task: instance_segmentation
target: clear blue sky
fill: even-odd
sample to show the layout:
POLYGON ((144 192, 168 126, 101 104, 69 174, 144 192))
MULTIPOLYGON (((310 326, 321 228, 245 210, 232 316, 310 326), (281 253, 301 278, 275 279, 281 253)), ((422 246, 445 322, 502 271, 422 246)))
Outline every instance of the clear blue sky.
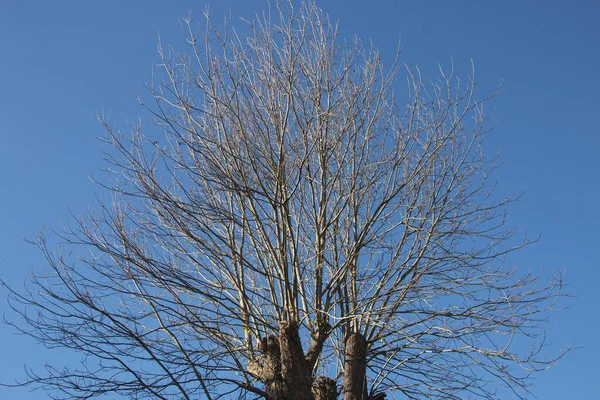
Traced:
MULTIPOLYGON (((319 5, 340 21, 341 34, 372 38, 384 54, 391 55, 401 35, 404 63, 419 65, 426 76, 434 74, 437 64, 447 65, 453 57, 459 75, 469 73, 470 59, 474 59, 482 95, 504 79, 504 91, 494 102, 497 127, 488 140, 490 154, 501 149, 504 162, 499 172, 499 194, 526 192, 524 198, 511 208, 510 220, 532 236, 541 235, 540 241, 517 254, 510 262, 537 271, 565 270, 570 292, 579 296, 567 302, 571 309, 550 315, 547 340, 555 351, 571 343, 584 348, 568 355, 557 367, 538 376, 534 390, 539 399, 592 399, 598 396, 600 280, 599 235, 600 111, 600 3, 593 1, 538 0, 484 1, 316 0, 319 5)), ((199 17, 206 1, 133 1, 0 0, 0 275, 8 282, 19 286, 31 268, 43 265, 41 255, 22 238, 33 238, 41 227, 56 227, 69 218, 69 209, 78 214, 94 202, 96 189, 88 177, 103 167, 101 143, 95 138, 103 134, 95 115, 106 110, 122 122, 144 116, 131 94, 150 79, 152 64, 157 61, 156 42, 158 30, 166 43, 182 44, 184 35, 177 21, 191 10, 199 17)), ((24 364, 39 368, 45 360, 60 361, 66 353, 46 351, 32 341, 15 335, 9 327, 0 325, 0 377, 6 381, 21 376, 24 364)), ((217 16, 231 9, 234 23, 267 5, 263 0, 213 0, 212 9, 217 16)), ((0 389, 0 399, 46 399, 46 393, 0 389)), ((5 293, 0 292, 0 311, 6 312, 5 293)))

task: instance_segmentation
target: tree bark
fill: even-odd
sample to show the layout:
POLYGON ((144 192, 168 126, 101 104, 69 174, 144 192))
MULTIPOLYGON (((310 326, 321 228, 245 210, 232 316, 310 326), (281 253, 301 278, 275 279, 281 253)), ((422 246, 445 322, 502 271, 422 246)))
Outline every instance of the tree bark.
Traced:
POLYGON ((312 376, 312 371, 304 355, 301 342, 298 323, 294 321, 282 321, 279 325, 279 339, 281 351, 281 371, 283 380, 287 388, 288 396, 285 400, 312 400, 312 385, 313 381, 312 376))
POLYGON ((265 392, 269 400, 285 400, 287 393, 282 377, 281 370, 281 355, 279 339, 277 335, 271 335, 262 339, 259 345, 259 349, 261 353, 260 359, 250 362, 248 366, 248 371, 256 376, 265 385, 265 392))
POLYGON ((367 344, 364 335, 357 333, 351 333, 347 339, 345 345, 344 378, 343 391, 344 389, 344 400, 364 400, 366 390, 366 366, 367 344))
POLYGON ((331 332, 332 327, 328 322, 324 322, 319 325, 315 334, 312 338, 311 342, 308 349, 306 353, 306 359, 308 363, 310 369, 313 370, 321 353, 323 346, 325 342, 328 338, 331 332))
POLYGON ((322 377, 322 376, 315 379, 312 391, 314 400, 337 400, 337 392, 336 381, 328 377, 322 377))
MULTIPOLYGON (((262 339, 259 348, 261 355, 259 360, 250 362, 247 369, 258 378, 265 386, 265 392, 268 400, 313 400, 313 386, 312 369, 304 355, 301 342, 298 323, 294 321, 282 321, 279 325, 278 335, 271 335, 262 339)), ((328 397, 321 400, 330 400, 328 397)))

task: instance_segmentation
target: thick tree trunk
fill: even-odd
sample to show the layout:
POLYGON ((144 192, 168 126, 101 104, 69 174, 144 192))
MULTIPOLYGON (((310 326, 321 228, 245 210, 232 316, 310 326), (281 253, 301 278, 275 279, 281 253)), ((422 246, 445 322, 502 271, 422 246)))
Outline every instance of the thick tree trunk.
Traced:
POLYGON ((344 378, 343 391, 344 389, 344 400, 365 400, 366 386, 366 366, 367 344, 364 335, 357 333, 351 333, 347 339, 345 345, 344 378))
POLYGON ((279 323, 279 340, 281 348, 281 372, 284 383, 288 390, 288 396, 285 400, 312 400, 312 385, 313 381, 311 368, 305 358, 299 333, 299 325, 294 321, 284 321, 279 323))
POLYGON ((279 338, 275 335, 271 335, 262 339, 259 348, 261 355, 260 359, 249 363, 248 367, 248 371, 256 376, 265 386, 264 390, 269 400, 285 400, 287 395, 287 390, 283 381, 281 371, 281 355, 279 338))
MULTIPOLYGON (((294 321, 282 321, 279 325, 278 335, 271 335, 262 339, 259 348, 261 355, 260 360, 249 363, 248 370, 257 377, 265 386, 265 392, 268 400, 335 400, 335 398, 313 396, 313 386, 312 367, 309 361, 305 358, 299 333, 299 325, 294 321)), ((324 394, 331 393, 325 389, 324 394)))

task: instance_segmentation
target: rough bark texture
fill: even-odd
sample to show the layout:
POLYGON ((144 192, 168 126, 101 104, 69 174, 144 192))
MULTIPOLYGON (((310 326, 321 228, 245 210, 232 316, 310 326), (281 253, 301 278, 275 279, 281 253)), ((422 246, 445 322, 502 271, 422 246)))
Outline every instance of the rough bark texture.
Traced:
POLYGON ((312 391, 315 400, 337 400, 337 392, 336 381, 328 377, 319 377, 315 379, 312 391))
POLYGON ((367 344, 364 335, 357 333, 351 333, 347 339, 345 345, 344 378, 343 391, 344 389, 344 400, 364 400, 366 391, 366 364, 367 344))
POLYGON ((275 335, 271 335, 262 339, 259 348, 261 355, 259 360, 251 362, 248 366, 248 370, 257 377, 265 385, 265 392, 269 399, 286 399, 286 390, 281 373, 281 355, 279 338, 275 335))
POLYGON ((312 371, 304 356, 300 337, 298 324, 294 321, 284 321, 279 323, 279 338, 281 350, 281 372, 284 383, 288 390, 288 395, 285 400, 312 400, 312 371))

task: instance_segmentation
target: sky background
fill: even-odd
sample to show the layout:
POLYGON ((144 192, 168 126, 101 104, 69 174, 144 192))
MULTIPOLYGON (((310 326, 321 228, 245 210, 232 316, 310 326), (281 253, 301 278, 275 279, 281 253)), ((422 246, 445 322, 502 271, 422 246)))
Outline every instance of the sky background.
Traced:
MULTIPOLYGON (((597 399, 600 319, 599 199, 600 97, 600 4, 596 1, 532 0, 494 1, 411 1, 317 0, 318 5, 340 22, 340 34, 345 37, 372 38, 385 57, 391 57, 401 36, 403 63, 419 66, 425 77, 434 77, 438 64, 448 67, 452 58, 458 75, 467 76, 473 58, 482 97, 504 80, 503 93, 492 102, 496 127, 486 144, 490 155, 500 151, 504 162, 498 173, 498 195, 526 193, 509 209, 509 221, 540 240, 509 259, 509 263, 549 275, 556 271, 566 271, 565 279, 575 297, 562 303, 570 309, 550 314, 547 335, 549 357, 570 344, 582 348, 567 355, 556 367, 537 376, 533 390, 539 399, 597 399)), ((183 45, 185 35, 178 21, 190 12, 200 17, 206 1, 113 1, 18 1, 0 0, 0 277, 18 288, 32 268, 44 268, 42 255, 23 239, 32 239, 42 227, 58 228, 69 219, 69 209, 77 215, 93 205, 97 189, 88 177, 103 169, 101 137, 103 132, 95 116, 104 111, 122 123, 147 116, 134 100, 133 91, 143 92, 143 85, 150 80, 152 65, 158 62, 156 47, 158 30, 164 43, 183 45)), ((23 376, 23 366, 40 367, 46 361, 58 362, 71 356, 61 351, 48 351, 28 338, 15 335, 13 328, 0 324, 0 378, 6 382, 23 376)), ((217 17, 231 10, 234 25, 240 16, 248 18, 268 4, 262 0, 213 0, 211 7, 217 17)), ((0 389, 0 399, 46 399, 47 394, 23 389, 0 389)), ((0 290, 0 311, 10 318, 5 292, 0 290)))

